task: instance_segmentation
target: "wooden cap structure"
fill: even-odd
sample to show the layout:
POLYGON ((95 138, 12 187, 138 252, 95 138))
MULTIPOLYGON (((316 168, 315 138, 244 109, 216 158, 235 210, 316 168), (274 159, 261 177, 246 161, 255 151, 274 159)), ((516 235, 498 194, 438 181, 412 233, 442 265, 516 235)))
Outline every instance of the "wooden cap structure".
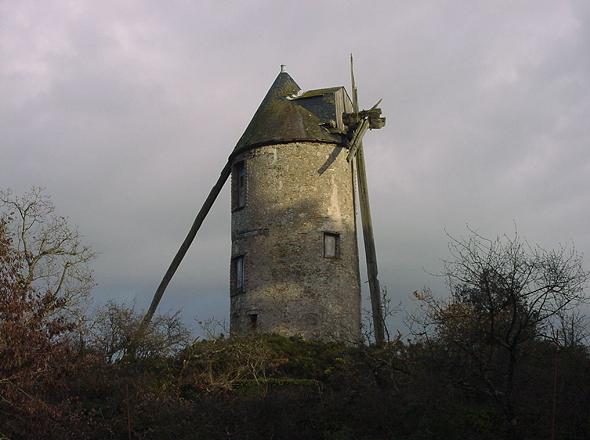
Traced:
POLYGON ((342 112, 351 111, 352 105, 349 97, 343 87, 335 87, 304 92, 287 72, 281 71, 276 78, 232 152, 232 157, 251 148, 267 145, 302 141, 341 144, 346 144, 345 131, 342 122, 342 112))

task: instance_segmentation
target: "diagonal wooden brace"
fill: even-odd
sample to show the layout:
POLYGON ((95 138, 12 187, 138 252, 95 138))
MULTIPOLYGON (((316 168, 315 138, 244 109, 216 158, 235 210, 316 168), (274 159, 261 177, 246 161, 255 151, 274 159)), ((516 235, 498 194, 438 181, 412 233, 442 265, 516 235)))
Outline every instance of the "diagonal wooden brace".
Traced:
POLYGON ((347 157, 347 161, 350 162, 354 158, 357 151, 359 147, 362 143, 362 139, 369 127, 369 121, 365 118, 354 131, 352 139, 349 145, 349 151, 347 157))

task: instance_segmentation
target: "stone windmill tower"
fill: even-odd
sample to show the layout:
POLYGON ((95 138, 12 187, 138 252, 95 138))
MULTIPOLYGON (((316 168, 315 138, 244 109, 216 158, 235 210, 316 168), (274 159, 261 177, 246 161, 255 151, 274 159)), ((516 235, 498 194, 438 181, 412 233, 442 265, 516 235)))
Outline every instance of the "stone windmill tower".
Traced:
POLYGON ((380 296, 361 142, 367 128, 381 128, 385 121, 378 108, 358 112, 353 76, 353 99, 340 87, 303 91, 281 65, 281 70, 232 153, 157 291, 143 323, 149 322, 167 285, 195 236, 197 231, 226 180, 231 174, 231 233, 232 247, 230 269, 231 335, 259 332, 302 336, 306 338, 354 341, 360 338, 360 293, 356 209, 360 204, 377 343, 383 341, 380 296), (358 200, 355 191, 355 176, 358 176, 358 200))

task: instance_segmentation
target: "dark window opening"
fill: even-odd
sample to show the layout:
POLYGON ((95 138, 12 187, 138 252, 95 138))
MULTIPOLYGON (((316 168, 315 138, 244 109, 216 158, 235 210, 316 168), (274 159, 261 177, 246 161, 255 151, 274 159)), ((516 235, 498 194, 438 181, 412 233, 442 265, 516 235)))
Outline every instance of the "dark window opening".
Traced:
POLYGON ((240 209, 246 206, 246 167, 244 161, 240 161, 235 164, 234 163, 232 181, 233 179, 233 209, 240 209))
POLYGON ((340 234, 334 233, 330 233, 326 232, 324 235, 324 257, 329 258, 339 258, 340 254, 340 234))
POLYGON ((250 326, 251 330, 255 330, 257 327, 258 314, 249 314, 250 322, 250 326))
POLYGON ((242 292, 244 289, 244 256, 239 256, 232 259, 232 279, 233 283, 234 291, 238 292, 242 292))

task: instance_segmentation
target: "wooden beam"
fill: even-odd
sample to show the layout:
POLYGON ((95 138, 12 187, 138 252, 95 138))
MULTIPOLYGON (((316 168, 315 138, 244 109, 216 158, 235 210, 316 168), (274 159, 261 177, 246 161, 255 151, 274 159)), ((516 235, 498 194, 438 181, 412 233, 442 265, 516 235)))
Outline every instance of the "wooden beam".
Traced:
POLYGON ((231 161, 229 158, 228 161, 222 170, 217 181, 211 190, 203 205, 197 215, 186 237, 171 263, 155 293, 149 308, 144 317, 138 330, 135 340, 138 341, 143 335, 157 308, 168 285, 188 250, 209 211, 231 173, 231 161))
POLYGON ((378 278, 378 267, 371 215, 366 172, 363 148, 361 143, 356 154, 356 163, 358 184, 359 198, 366 260, 372 312, 375 340, 376 345, 382 345, 385 341, 385 325, 381 302, 381 293, 380 284, 378 278))
POLYGON ((347 161, 350 162, 355 156, 357 150, 362 144, 362 139, 369 127, 369 121, 366 119, 364 119, 354 132, 353 137, 350 144, 349 151, 347 157, 347 161))
POLYGON ((377 107, 383 99, 379 99, 377 103, 368 110, 358 111, 357 93, 354 84, 354 76, 352 76, 353 84, 353 92, 354 102, 353 100, 354 113, 346 113, 343 115, 343 119, 348 126, 356 126, 349 143, 349 152, 347 156, 347 161, 351 161, 354 157, 364 135, 368 129, 381 129, 385 124, 385 118, 381 118, 381 109, 377 107))
MULTIPOLYGON (((368 279, 369 283, 375 341, 376 345, 383 345, 385 341, 385 325, 383 317, 381 302, 381 293, 380 284, 378 278, 378 269, 376 253, 371 216, 367 181, 362 139, 359 139, 356 154, 356 163, 358 184, 359 200, 360 207, 367 268, 368 279)), ((353 102, 353 109, 355 113, 359 113, 358 99, 358 95, 354 77, 353 66, 353 59, 351 53, 351 75, 353 102)), ((376 108, 380 101, 372 108, 376 108)))

